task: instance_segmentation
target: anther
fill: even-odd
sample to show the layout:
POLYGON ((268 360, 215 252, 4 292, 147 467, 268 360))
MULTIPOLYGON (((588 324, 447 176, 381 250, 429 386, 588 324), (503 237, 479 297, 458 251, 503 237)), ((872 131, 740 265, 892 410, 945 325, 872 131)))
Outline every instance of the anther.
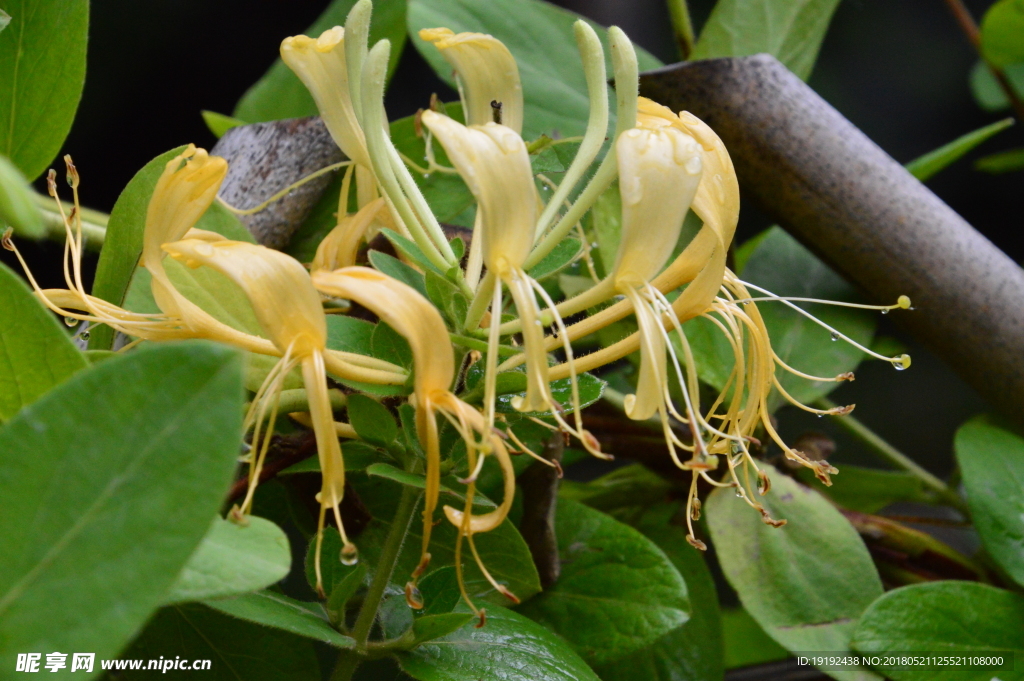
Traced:
POLYGON ((501 594, 510 600, 513 604, 517 605, 521 603, 521 600, 513 593, 500 584, 498 589, 501 594))
POLYGON ((478 612, 479 622, 475 626, 475 628, 483 628, 486 624, 486 612, 483 608, 478 612))
POLYGON ((47 186, 48 194, 52 197, 57 199, 56 180, 56 171, 52 168, 48 170, 46 182, 47 182, 47 186))
POLYGON ((490 104, 492 111, 492 118, 495 124, 502 124, 502 103, 496 100, 492 100, 490 104))
POLYGON ((422 138, 423 136, 422 115, 424 110, 421 107, 416 113, 413 120, 414 128, 414 133, 417 138, 422 138))
POLYGON ((424 553, 418 565, 412 574, 414 580, 418 579, 423 574, 424 574, 430 562, 432 557, 430 553, 424 553))
POLYGON ((828 414, 841 416, 846 415, 850 413, 855 409, 856 405, 854 404, 843 406, 838 406, 828 410, 828 414))
POLYGON ((240 526, 245 527, 249 525, 249 522, 247 518, 243 513, 240 507, 236 503, 228 513, 227 519, 231 522, 240 526))
POLYGON ((691 508, 691 519, 696 522, 700 520, 702 507, 702 503, 699 498, 694 497, 691 508))
POLYGON ((762 509, 761 511, 762 521, 766 524, 771 526, 775 528, 779 528, 787 524, 787 520, 783 519, 779 520, 773 519, 766 511, 762 509))
POLYGON ((691 533, 686 536, 686 541, 692 546, 696 549, 702 551, 707 551, 707 547, 705 543, 700 540, 695 538, 691 533))
POLYGON ((80 180, 78 172, 71 158, 70 154, 65 154, 64 159, 67 169, 66 180, 68 185, 73 188, 77 188, 80 180))
POLYGON ((0 240, 4 249, 10 251, 16 251, 15 247, 13 243, 12 237, 14 232, 13 228, 8 226, 4 231, 2 237, 0 240))
POLYGON ((762 470, 758 470, 758 493, 762 496, 766 495, 771 490, 771 482, 769 476, 762 470))
POLYGON ((838 382, 847 381, 851 382, 855 380, 855 374, 852 372, 846 372, 841 374, 837 375, 835 380, 838 382))
POLYGON ((413 582, 409 581, 405 586, 405 596, 407 604, 409 607, 415 610, 421 610, 424 606, 424 602, 420 591, 413 582))

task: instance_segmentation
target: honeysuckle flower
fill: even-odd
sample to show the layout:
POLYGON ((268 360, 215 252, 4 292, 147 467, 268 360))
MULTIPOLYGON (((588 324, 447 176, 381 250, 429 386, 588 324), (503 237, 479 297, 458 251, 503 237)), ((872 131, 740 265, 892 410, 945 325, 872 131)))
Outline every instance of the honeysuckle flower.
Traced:
POLYGON ((319 244, 310 270, 324 270, 329 271, 340 268, 355 265, 359 247, 371 225, 385 209, 384 199, 378 198, 364 206, 354 215, 342 217, 337 225, 319 244))
POLYGON ((541 311, 536 296, 544 300, 558 327, 563 325, 548 294, 526 272, 523 267, 533 244, 538 201, 526 146, 519 134, 506 126, 492 122, 481 125, 466 126, 444 115, 428 111, 423 114, 422 121, 436 136, 476 199, 482 259, 488 271, 481 288, 493 287, 492 315, 490 325, 485 377, 485 404, 488 424, 493 425, 496 394, 497 352, 502 304, 502 283, 508 288, 521 321, 526 363, 527 384, 526 395, 513 401, 514 408, 526 412, 551 412, 560 427, 576 436, 591 453, 601 454, 596 440, 582 428, 577 385, 572 367, 572 349, 568 341, 562 346, 566 353, 572 381, 574 426, 565 421, 551 391, 541 311))
POLYGON ((455 377, 455 365, 451 345, 445 341, 448 331, 437 309, 413 288, 375 270, 363 267, 350 267, 332 271, 315 271, 312 276, 314 286, 324 294, 352 300, 368 308, 409 342, 414 362, 414 390, 411 402, 415 406, 417 433, 426 455, 426 488, 423 515, 423 536, 420 562, 406 588, 407 599, 412 607, 423 608, 416 583, 430 562, 429 545, 440 488, 440 448, 437 415, 442 415, 457 429, 466 444, 468 466, 471 471, 476 469, 479 457, 484 454, 494 455, 502 471, 504 482, 504 496, 501 504, 491 512, 481 515, 471 514, 476 482, 471 478, 467 481, 466 506, 461 510, 446 505, 443 510, 448 520, 459 529, 456 551, 456 567, 462 594, 467 603, 479 614, 466 591, 462 578, 461 549, 463 537, 467 540, 478 565, 485 576, 498 591, 517 602, 516 597, 493 579, 480 559, 473 543, 473 535, 495 529, 506 517, 513 499, 515 475, 507 450, 502 441, 478 411, 458 399, 450 390, 455 377))
POLYGON ((508 49, 502 42, 488 34, 465 32, 457 34, 447 28, 427 28, 419 31, 420 38, 433 44, 452 66, 458 76, 466 123, 470 125, 483 125, 489 122, 500 123, 520 134, 522 130, 524 106, 523 95, 517 63, 508 49))
POLYGON ((207 266, 220 272, 239 285, 251 302, 261 327, 281 354, 281 358, 256 395, 246 421, 247 426, 255 426, 249 472, 249 488, 240 510, 244 514, 250 508, 269 445, 284 377, 295 367, 300 367, 310 409, 310 418, 316 438, 322 481, 315 566, 318 591, 323 592, 320 565, 320 550, 326 511, 331 508, 343 542, 342 557, 344 562, 354 563, 358 552, 346 535, 339 507, 344 494, 345 470, 328 395, 325 362, 327 331, 321 300, 304 267, 290 256, 258 245, 227 240, 186 239, 162 245, 162 249, 189 267, 207 266), (269 408, 270 416, 266 434, 260 439, 261 428, 269 408))

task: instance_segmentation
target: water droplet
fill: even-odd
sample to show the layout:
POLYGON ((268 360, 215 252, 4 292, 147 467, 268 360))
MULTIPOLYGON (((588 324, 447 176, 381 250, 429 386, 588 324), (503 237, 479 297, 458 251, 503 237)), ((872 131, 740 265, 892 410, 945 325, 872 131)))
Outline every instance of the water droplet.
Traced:
POLYGON ((357 564, 359 559, 358 556, 358 551, 354 544, 348 544, 342 548, 340 552, 340 562, 346 566, 352 566, 357 564))
POLYGON ((824 415, 822 414, 817 414, 818 419, 819 418, 823 418, 824 415))
POLYGON ((590 248, 594 249, 598 249, 599 247, 599 243, 595 241, 590 244, 590 248))
POLYGON ((901 362, 894 362, 893 364, 894 368, 898 371, 902 371, 906 369, 908 367, 904 366, 901 362))
POLYGON ((79 321, 79 320, 75 319, 71 317, 65 317, 64 320, 65 324, 69 327, 73 327, 77 325, 79 321))
POLYGON ((546 192, 550 190, 550 188, 546 185, 542 185, 540 190, 546 192))
POLYGON ((431 175, 430 173, 426 173, 423 175, 423 179, 426 180, 430 179, 431 175))
POLYGON ((830 333, 830 337, 833 342, 838 341, 840 337, 840 333, 834 331, 830 333))
POLYGON ((887 309, 882 309, 881 312, 882 315, 884 315, 888 314, 889 310, 887 309))
POLYGON ((82 341, 88 341, 90 338, 90 332, 87 330, 80 332, 79 336, 82 341))

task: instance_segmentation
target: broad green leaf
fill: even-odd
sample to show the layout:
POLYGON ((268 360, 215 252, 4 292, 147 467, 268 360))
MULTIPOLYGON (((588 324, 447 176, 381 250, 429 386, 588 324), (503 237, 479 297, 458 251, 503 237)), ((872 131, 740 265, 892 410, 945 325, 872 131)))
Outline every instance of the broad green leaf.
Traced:
MULTIPOLYGON (((148 205, 157 181, 168 162, 183 151, 184 147, 178 147, 155 158, 138 171, 119 196, 110 215, 103 247, 98 262, 91 294, 118 305, 123 303, 142 251, 145 220, 148 205)), ((110 350, 114 336, 113 330, 105 326, 97 326, 91 333, 89 349, 110 350)))
POLYGON ((16 236, 36 239, 44 237, 45 231, 40 212, 33 202, 30 185, 20 170, 5 156, 0 153, 0 236, 7 226, 13 227, 16 236))
POLYGON ((247 124, 246 122, 230 116, 207 110, 203 110, 201 114, 205 123, 212 134, 219 139, 230 129, 247 124))
POLYGON ((763 53, 770 53, 803 80, 807 80, 811 73, 839 0, 720 0, 715 6, 699 37, 690 58, 703 59, 722 57, 740 57, 763 53))
POLYGON ((411 348, 404 337, 384 322, 379 322, 375 327, 371 341, 374 356, 404 367, 413 369, 413 358, 411 348))
MULTIPOLYGON (((539 0, 409 0, 408 26, 413 44, 442 80, 455 88, 451 66, 434 46, 419 38, 418 31, 425 28, 446 27, 456 32, 479 32, 492 35, 504 43, 517 61, 523 88, 525 111, 523 136, 531 139, 542 135, 567 137, 584 134, 589 113, 589 102, 585 80, 572 26, 580 16, 539 0)), ((662 66, 658 60, 640 47, 635 46, 641 72, 662 66)), ((606 30, 589 21, 600 36, 607 56, 609 52, 606 30)), ((613 77, 609 61, 608 76, 613 77)), ((614 112, 610 125, 614 125, 614 112)))
POLYGON ((76 348, 59 322, 44 308, 21 278, 4 265, 0 264, 0 338, 0 422, 10 419, 23 407, 31 403, 87 365, 84 355, 76 348))
POLYGON ((369 259, 372 266, 381 272, 411 287, 425 297, 427 296, 425 284, 424 275, 396 258, 380 251, 373 250, 369 252, 369 259))
POLYGON ((579 240, 571 237, 562 240, 552 251, 527 273, 537 281, 559 273, 573 263, 582 254, 582 245, 579 240))
POLYGON ((26 177, 33 180, 43 173, 59 151, 71 127, 84 86, 89 15, 89 0, 6 0, 3 7, 11 21, 0 37, 0 153, 10 158, 26 177))
POLYGON ((987 61, 997 67, 1003 67, 1013 64, 1024 63, 1024 0, 1000 0, 989 7, 984 16, 980 25, 981 53, 987 61))
POLYGON ((940 655, 1003 656, 1004 664, 1001 668, 882 666, 878 669, 895 681, 986 681, 997 678, 1001 681, 1018 681, 1024 677, 1019 661, 1024 658, 1024 598, 1019 594, 972 582, 944 581, 907 586, 891 591, 872 603, 857 624, 852 643, 857 652, 883 655, 889 652, 940 655))
POLYGON ((621 234, 622 210, 621 198, 617 180, 611 187, 600 195, 591 213, 601 261, 605 272, 609 272, 613 266, 619 247, 621 234))
POLYGON ((1024 437, 1000 427, 990 420, 981 417, 970 420, 958 430, 955 439, 955 450, 974 524, 989 554, 1015 581, 1024 586, 1024 437))
MULTIPOLYGON (((355 566, 346 566, 341 563, 340 554, 342 547, 340 535, 335 527, 326 527, 324 531, 321 548, 321 573, 324 591, 328 594, 333 594, 334 590, 358 571, 358 565, 365 565, 366 561, 362 560, 355 566)), ((316 589, 316 574, 315 569, 316 543, 314 535, 309 544, 305 558, 304 569, 308 584, 312 589, 316 589)))
POLYGON ((462 330, 469 303, 457 286, 442 276, 427 269, 425 277, 425 285, 428 298, 448 320, 450 329, 462 330))
MULTIPOLYGON (((374 338, 378 325, 357 318, 340 315, 329 315, 327 319, 328 337, 327 348, 377 357, 402 365, 407 359, 411 360, 411 354, 405 341, 389 328, 381 333, 377 343, 378 347, 374 349, 374 338)), ((401 395, 408 392, 403 386, 381 385, 339 380, 341 383, 360 391, 380 396, 401 395)))
MULTIPOLYGON (((855 292, 847 283, 779 227, 773 227, 741 248, 736 257, 746 263, 740 273, 744 280, 764 288, 779 296, 791 296, 840 301, 855 300, 855 292)), ((841 340, 833 341, 829 332, 782 302, 758 302, 758 307, 768 331, 773 350, 787 365, 814 376, 831 377, 854 370, 863 357, 862 351, 841 340)), ((725 385, 735 361, 731 349, 720 330, 707 320, 698 317, 684 325, 701 379, 720 390, 725 385)), ((817 304, 795 303, 827 324, 865 346, 870 344, 876 325, 875 314, 862 310, 817 304)), ((784 388, 796 399, 806 404, 829 393, 840 384, 835 382, 813 382, 778 368, 776 373, 784 388)), ((771 397, 770 411, 774 410, 786 402, 776 390, 771 397)), ((761 293, 751 290, 752 297, 763 297, 761 293)), ((673 333, 673 342, 679 351, 678 340, 673 333)))
POLYGON ((680 525, 678 513, 681 504, 667 504, 661 503, 646 512, 638 519, 635 527, 662 549, 685 580, 691 607, 691 617, 687 622, 666 634, 650 645, 631 655, 597 667, 598 672, 603 681, 629 681, 640 678, 650 681, 721 681, 723 674, 723 646, 722 627, 717 594, 713 579, 702 554, 687 543, 685 525, 680 525))
POLYGON ((1014 118, 1006 118, 966 134, 947 144, 912 161, 906 165, 907 170, 923 183, 976 147, 991 137, 1014 124, 1014 118))
POLYGON ((1016 148, 984 157, 977 160, 974 165, 975 169, 992 174, 1000 174, 1024 170, 1024 148, 1016 148))
POLYGON ((404 671, 419 681, 478 681, 482 679, 497 681, 598 681, 598 677, 564 641, 541 626, 518 614, 500 607, 488 606, 486 627, 477 628, 471 623, 444 637, 399 654, 399 663, 404 671))
POLYGON ((636 530, 604 514, 569 500, 560 500, 556 515, 556 531, 562 570, 558 582, 520 608, 519 612, 545 625, 567 640, 588 663, 599 664, 613 661, 647 646, 688 620, 690 607, 686 585, 678 571, 660 549, 636 530))
POLYGON ((806 484, 813 487, 843 508, 864 513, 874 513, 896 501, 934 502, 934 497, 928 491, 918 477, 908 472, 880 470, 844 464, 839 475, 832 478, 832 487, 824 487, 817 484, 813 472, 802 467, 797 473, 797 477, 806 484))
POLYGON ((263 591, 233 598, 203 601, 205 605, 218 611, 239 619, 288 632, 306 638, 317 640, 338 648, 350 648, 355 644, 353 639, 338 632, 330 625, 323 609, 318 603, 309 603, 296 600, 281 594, 269 591, 263 591))
POLYGON ((426 272, 430 271, 443 276, 444 273, 429 260, 417 244, 413 241, 404 237, 390 229, 385 228, 381 230, 381 234, 388 239, 397 251, 405 257, 414 261, 426 272))
MULTIPOLYGON (((474 535, 474 541, 484 563, 492 576, 524 601, 540 591, 539 578, 527 546, 512 523, 507 519, 493 531, 474 535)), ((395 501, 400 493, 400 484, 378 476, 368 477, 354 475, 350 478, 360 498, 375 519, 355 541, 359 548, 361 559, 375 566, 394 513, 395 501)), ((433 528, 429 550, 432 556, 429 574, 454 564, 456 530, 444 517, 441 509, 445 504, 463 508, 464 495, 442 488, 436 519, 441 521, 433 528)), ((418 512, 411 524, 392 578, 400 590, 419 563, 422 538, 422 516, 418 512)), ((463 556, 465 582, 470 596, 480 605, 488 604, 505 605, 510 601, 495 590, 482 575, 465 545, 463 556)), ((493 510, 493 504, 476 504, 476 514, 493 510)))
MULTIPOLYGON (((338 582, 331 589, 326 605, 327 614, 330 622, 336 627, 345 623, 346 607, 349 601, 363 584, 368 570, 365 562, 359 562, 338 582)), ((315 588, 315 582, 311 585, 315 588)))
POLYGON ((563 480, 560 486, 559 494, 561 498, 570 499, 611 515, 621 521, 633 524, 634 517, 643 514, 647 508, 665 499, 672 487, 671 483, 640 464, 631 464, 617 469, 598 478, 587 482, 563 480))
MULTIPOLYGON (((1002 111, 1010 108, 1010 102, 1001 86, 992 73, 989 67, 982 61, 977 61, 970 74, 969 83, 976 102, 979 106, 988 111, 1002 111)), ((1018 96, 1024 96, 1024 63, 1008 65, 1003 71, 1018 96)))
MULTIPOLYGON (((517 372, 506 372, 499 375, 499 386, 503 381, 502 376, 506 376, 510 383, 504 388, 511 391, 499 395, 497 399, 496 410, 500 413, 516 414, 525 413, 535 416, 543 416, 551 412, 520 412, 511 405, 516 396, 525 396, 525 384, 515 385, 513 377, 518 375, 526 376, 517 372), (515 392, 511 392, 513 384, 519 389, 515 392)), ((602 380, 589 373, 582 373, 577 376, 580 404, 581 409, 597 402, 601 397, 607 384, 602 380)), ((551 391, 555 401, 560 405, 572 405, 572 392, 570 378, 554 380, 550 384, 551 391)))
POLYGON ((36 650, 95 651, 97 658, 111 658, 126 644, 158 606, 207 531, 234 473, 241 434, 241 358, 236 352, 209 343, 193 342, 162 345, 105 361, 82 371, 19 413, 0 430, 0 495, 5 505, 0 522, 0 667, 13 670, 15 653, 36 650))
POLYGON ((351 394, 348 399, 347 411, 350 423, 361 438, 374 444, 386 447, 394 443, 398 435, 398 427, 393 416, 383 405, 369 397, 358 394, 351 394))
POLYGON ((786 659, 790 656, 788 651, 772 639, 743 608, 722 610, 722 627, 725 651, 724 664, 726 670, 786 659))
POLYGON ((278 582, 288 574, 291 566, 291 555, 287 535, 272 521, 250 515, 245 526, 218 517, 196 551, 185 566, 164 602, 169 604, 230 596, 259 590, 278 582))
POLYGON ((168 674, 165 678, 198 677, 208 681, 302 681, 319 678, 320 669, 312 643, 297 636, 229 617, 202 605, 192 604, 165 608, 161 610, 122 657, 125 669, 110 676, 120 679, 147 681, 168 674), (160 671, 144 669, 151 659, 159 663, 173 663, 179 659, 189 662, 210 660, 210 669, 174 672, 173 667, 160 671), (135 660, 145 660, 143 670, 131 670, 128 663, 135 660))
MULTIPOLYGON (((278 57, 261 79, 247 90, 236 106, 232 116, 251 123, 319 115, 312 97, 301 82, 278 57)), ((405 0, 383 0, 375 3, 368 42, 371 46, 381 39, 388 38, 391 42, 391 54, 388 69, 389 78, 397 66, 405 41, 405 0)), ((343 26, 355 0, 334 0, 320 16, 303 34, 317 39, 322 32, 336 26, 343 26)))
MULTIPOLYGON (((773 482, 771 492, 758 500, 774 518, 789 520, 782 528, 772 528, 730 488, 713 491, 706 504, 707 521, 722 569, 744 607, 770 636, 790 651, 848 651, 850 638, 857 619, 869 604, 882 593, 882 585, 867 549, 849 522, 822 496, 776 471, 767 464, 761 464, 773 482)), ((829 672, 840 681, 878 679, 870 671, 860 668, 829 672)))

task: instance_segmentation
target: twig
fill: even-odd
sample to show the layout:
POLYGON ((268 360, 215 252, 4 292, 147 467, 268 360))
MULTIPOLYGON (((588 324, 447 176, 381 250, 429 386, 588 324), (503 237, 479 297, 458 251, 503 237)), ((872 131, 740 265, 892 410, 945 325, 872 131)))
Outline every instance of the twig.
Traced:
POLYGON ((945 0, 947 7, 949 8, 965 36, 985 62, 1009 100, 1018 120, 1024 123, 1024 103, 1003 70, 985 60, 981 47, 981 36, 979 28, 970 12, 961 0, 945 0))
MULTIPOLYGON (((539 574, 541 586, 546 589, 557 581, 561 567, 555 529, 555 515, 561 468, 547 465, 538 461, 534 463, 519 476, 519 485, 523 495, 523 513, 519 528, 520 532, 530 551, 539 574)), ((546 443, 541 457, 560 465, 564 448, 564 435, 560 432, 555 432, 546 443)))
POLYGON ((688 60, 693 51, 695 40, 695 35, 691 17, 686 0, 668 0, 667 4, 670 14, 675 39, 682 60, 688 60))

